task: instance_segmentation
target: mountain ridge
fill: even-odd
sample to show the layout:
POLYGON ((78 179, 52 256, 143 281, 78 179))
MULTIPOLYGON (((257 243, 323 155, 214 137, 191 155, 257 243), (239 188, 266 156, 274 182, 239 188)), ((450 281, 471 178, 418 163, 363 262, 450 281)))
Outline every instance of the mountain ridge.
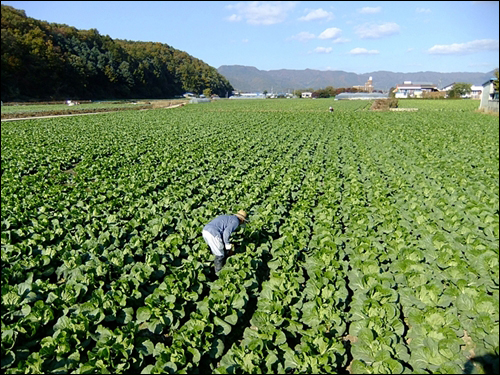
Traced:
POLYGON ((260 70, 253 66, 237 65, 222 65, 216 70, 227 79, 236 90, 247 92, 261 92, 265 90, 269 92, 279 92, 308 89, 316 90, 330 86, 337 88, 343 87, 345 88, 364 84, 371 76, 373 80, 374 91, 387 91, 391 88, 406 81, 419 82, 426 82, 436 84, 438 89, 455 82, 464 82, 476 85, 481 85, 493 76, 494 70, 485 73, 479 72, 459 72, 445 73, 429 71, 414 72, 408 73, 385 71, 377 71, 360 74, 338 70, 329 70, 325 71, 310 69, 294 69, 260 70))

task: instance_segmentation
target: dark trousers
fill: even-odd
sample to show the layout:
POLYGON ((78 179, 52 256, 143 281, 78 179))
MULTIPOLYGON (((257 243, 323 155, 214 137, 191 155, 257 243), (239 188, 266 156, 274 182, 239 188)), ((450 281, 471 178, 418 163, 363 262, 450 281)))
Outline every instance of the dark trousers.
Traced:
POLYGON ((215 256, 214 265, 216 275, 219 271, 220 271, 224 264, 224 261, 225 257, 223 256, 215 256))

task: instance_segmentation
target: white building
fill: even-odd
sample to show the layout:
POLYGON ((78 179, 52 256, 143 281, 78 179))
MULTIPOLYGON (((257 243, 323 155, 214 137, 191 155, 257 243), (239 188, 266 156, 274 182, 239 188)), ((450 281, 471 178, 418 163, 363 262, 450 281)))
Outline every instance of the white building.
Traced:
POLYGON ((372 77, 370 76, 367 82, 362 86, 354 86, 352 87, 360 91, 368 93, 372 93, 374 88, 372 83, 373 83, 372 77))
POLYGON ((472 85, 471 88, 471 92, 469 95, 470 98, 475 99, 480 99, 482 95, 483 87, 482 85, 472 85))
POLYGON ((431 83, 413 83, 410 81, 404 81, 404 84, 397 84, 394 90, 395 98, 421 98, 424 92, 434 92, 438 91, 436 85, 431 83))
POLYGON ((301 97, 304 98, 312 98, 312 92, 302 92, 301 97))
POLYGON ((441 91, 445 91, 447 92, 451 90, 455 84, 455 82, 452 83, 445 86, 441 89, 439 90, 441 91))
MULTIPOLYGON (((481 98, 483 87, 482 85, 471 85, 471 92, 468 94, 462 95, 462 98, 466 98, 479 99, 481 98)), ((440 90, 439 91, 443 92, 447 92, 451 90, 454 86, 455 82, 452 83, 444 87, 440 90)))

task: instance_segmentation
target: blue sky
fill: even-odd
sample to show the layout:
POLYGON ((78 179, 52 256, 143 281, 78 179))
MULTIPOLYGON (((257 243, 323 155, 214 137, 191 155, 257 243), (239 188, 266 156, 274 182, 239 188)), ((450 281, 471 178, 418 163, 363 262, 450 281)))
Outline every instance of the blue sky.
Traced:
POLYGON ((294 1, 115 1, 2 1, 2 3, 25 11, 27 16, 40 20, 68 25, 81 29, 97 29, 101 35, 108 35, 114 39, 161 42, 183 51, 216 68, 222 65, 247 65, 262 70, 293 69, 342 70, 360 74, 383 70, 403 73, 425 71, 448 72, 488 72, 499 67, 499 1, 493 1, 294 1))

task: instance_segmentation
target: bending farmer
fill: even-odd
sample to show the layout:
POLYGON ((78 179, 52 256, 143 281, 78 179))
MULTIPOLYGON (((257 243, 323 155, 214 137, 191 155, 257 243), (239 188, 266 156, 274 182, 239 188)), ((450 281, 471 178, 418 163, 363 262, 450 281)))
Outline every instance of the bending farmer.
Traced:
POLYGON ((203 227, 202 235, 205 241, 208 245, 215 256, 214 265, 216 274, 219 272, 223 265, 224 259, 229 251, 235 246, 230 243, 230 237, 233 231, 241 224, 247 221, 247 215, 245 211, 241 210, 233 215, 222 215, 217 217, 203 227))

